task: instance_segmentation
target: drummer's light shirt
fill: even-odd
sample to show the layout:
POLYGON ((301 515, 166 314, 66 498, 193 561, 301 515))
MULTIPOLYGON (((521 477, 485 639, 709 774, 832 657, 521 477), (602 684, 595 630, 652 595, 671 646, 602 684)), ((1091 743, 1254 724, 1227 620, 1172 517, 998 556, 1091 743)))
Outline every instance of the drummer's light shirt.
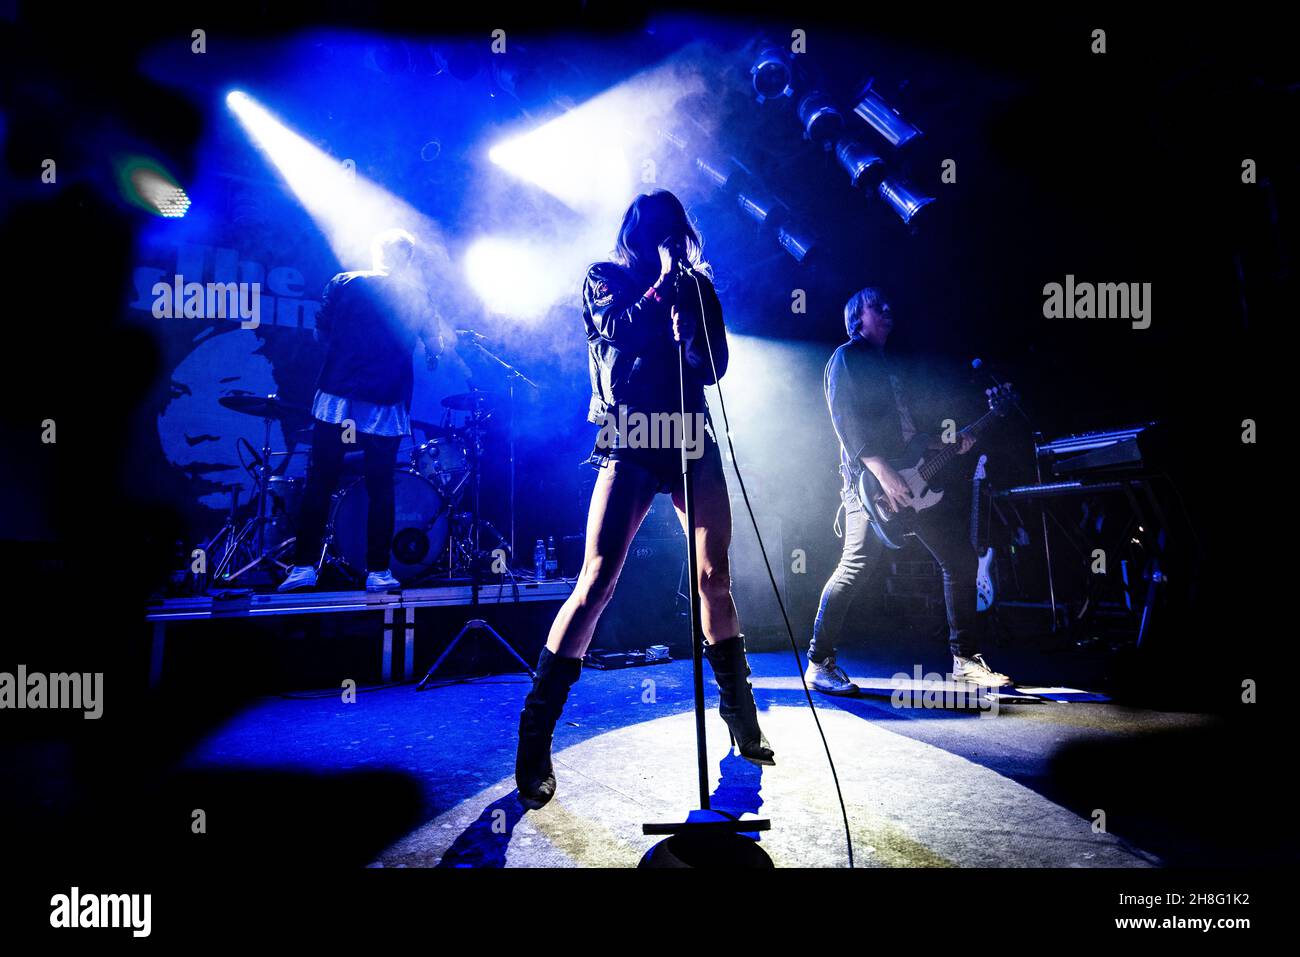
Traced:
POLYGON ((351 420, 359 431, 367 434, 383 436, 403 436, 410 433, 409 413, 405 404, 400 402, 389 405, 381 405, 361 400, 342 397, 318 390, 315 395, 312 411, 313 418, 323 422, 341 425, 347 420, 351 420))

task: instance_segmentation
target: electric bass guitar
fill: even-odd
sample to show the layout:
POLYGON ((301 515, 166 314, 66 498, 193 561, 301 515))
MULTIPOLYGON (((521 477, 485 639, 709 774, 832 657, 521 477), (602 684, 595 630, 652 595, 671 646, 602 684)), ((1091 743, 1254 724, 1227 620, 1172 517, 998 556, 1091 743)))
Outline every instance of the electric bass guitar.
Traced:
POLYGON ((981 486, 986 477, 985 468, 988 455, 980 454, 972 480, 971 531, 971 543, 978 556, 976 580, 977 602, 977 612, 986 612, 992 605, 995 598, 995 588, 992 577, 991 568, 994 553, 992 546, 981 550, 981 537, 980 519, 982 508, 981 486))
POLYGON ((939 449, 928 448, 930 437, 920 432, 914 436, 899 457, 889 463, 898 473, 910 491, 910 504, 897 511, 892 510, 882 487, 872 472, 861 463, 857 463, 854 488, 869 517, 871 526, 878 539, 888 548, 897 549, 902 546, 902 538, 912 530, 920 514, 938 505, 945 495, 942 485, 944 473, 959 453, 961 435, 976 440, 990 424, 1005 414, 1008 408, 1017 398, 1009 383, 986 390, 990 409, 983 416, 959 431, 952 442, 947 442, 939 449))

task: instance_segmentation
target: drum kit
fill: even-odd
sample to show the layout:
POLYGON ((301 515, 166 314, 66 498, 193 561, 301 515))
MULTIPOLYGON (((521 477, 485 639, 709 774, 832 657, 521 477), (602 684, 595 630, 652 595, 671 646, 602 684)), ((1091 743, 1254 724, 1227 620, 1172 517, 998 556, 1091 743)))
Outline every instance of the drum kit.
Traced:
MULTIPOLYGON (((391 572, 404 586, 416 586, 437 579, 476 578, 498 549, 504 550, 508 564, 514 545, 479 515, 479 504, 485 437, 499 402, 497 393, 473 391, 443 397, 443 422, 439 424, 411 418, 412 432, 423 433, 424 441, 407 447, 405 461, 394 466, 395 524, 390 550, 391 572)), ((224 587, 242 579, 251 584, 259 571, 276 578, 290 567, 296 542, 296 522, 306 480, 305 476, 288 474, 290 459, 310 451, 311 415, 307 408, 285 402, 278 397, 241 394, 219 398, 222 407, 263 419, 264 436, 261 450, 241 439, 241 460, 246 450, 252 460, 244 464, 255 482, 249 501, 241 510, 238 504, 238 485, 232 488, 232 506, 224 526, 200 547, 207 556, 221 555, 211 575, 212 584, 224 587), (278 421, 285 434, 297 440, 293 451, 276 451, 272 445, 273 428, 278 421)), ((356 586, 364 583, 368 502, 359 450, 344 457, 344 479, 332 497, 322 544, 320 566, 333 568, 356 586)), ((513 433, 510 442, 511 525, 513 538, 513 433)), ((513 377, 510 384, 511 420, 513 416, 513 377)))

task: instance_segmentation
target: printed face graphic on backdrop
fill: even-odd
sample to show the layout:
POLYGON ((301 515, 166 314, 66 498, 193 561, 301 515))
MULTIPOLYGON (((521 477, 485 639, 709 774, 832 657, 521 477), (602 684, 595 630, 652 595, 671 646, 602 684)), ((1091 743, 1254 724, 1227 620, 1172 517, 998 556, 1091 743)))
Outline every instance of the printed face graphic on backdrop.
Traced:
MULTIPOLYGON (((229 509, 232 490, 238 489, 241 502, 245 502, 253 487, 253 475, 241 463, 253 465, 248 451, 238 440, 243 439, 260 453, 265 437, 263 420, 223 407, 218 400, 225 396, 244 395, 265 396, 277 391, 271 362, 260 352, 261 340, 241 329, 218 333, 206 329, 196 347, 177 366, 172 375, 171 398, 157 418, 158 434, 166 459, 192 479, 201 504, 217 510, 229 509)), ((281 423, 272 423, 271 446, 278 451, 287 447, 281 423)), ((302 474, 305 464, 298 456, 287 469, 288 474, 302 474)))

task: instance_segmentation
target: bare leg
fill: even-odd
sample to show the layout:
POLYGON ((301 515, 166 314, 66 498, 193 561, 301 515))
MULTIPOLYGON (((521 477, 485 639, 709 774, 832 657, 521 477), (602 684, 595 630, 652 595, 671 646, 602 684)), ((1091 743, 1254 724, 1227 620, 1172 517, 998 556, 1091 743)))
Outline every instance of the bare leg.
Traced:
MULTIPOLYGON (((742 757, 758 765, 774 765, 774 753, 759 725, 756 704, 749 679, 750 671, 737 613, 731 594, 728 551, 731 537, 731 510, 720 453, 715 443, 709 442, 703 457, 692 464, 695 519, 694 533, 697 552, 702 625, 706 641, 703 651, 712 668, 719 692, 719 710, 742 757)), ((673 500, 684 529, 687 533, 683 491, 680 478, 673 490, 673 500)))
MULTIPOLYGON (((694 475, 693 488, 696 527, 694 531, 697 551, 702 624, 706 641, 711 644, 735 637, 740 633, 738 615, 731 593, 728 553, 731 539, 731 517, 730 502, 720 454, 715 443, 707 442, 705 454, 693 463, 694 475)), ((686 525, 685 505, 680 478, 672 491, 672 498, 684 530, 686 525)))
POLYGON ((626 462, 612 461, 600 469, 589 507, 584 562, 575 588, 559 611, 550 629, 546 646, 553 654, 566 658, 581 658, 588 648, 601 613, 609 602, 632 540, 649 509, 656 491, 656 482, 646 469, 626 462))

